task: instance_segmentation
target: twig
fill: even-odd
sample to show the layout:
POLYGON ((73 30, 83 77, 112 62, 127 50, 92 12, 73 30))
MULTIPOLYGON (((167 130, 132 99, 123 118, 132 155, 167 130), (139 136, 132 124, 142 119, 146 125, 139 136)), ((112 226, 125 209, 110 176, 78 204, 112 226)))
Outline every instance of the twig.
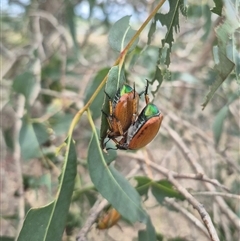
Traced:
MULTIPOLYGON (((165 128, 176 144, 188 163, 190 164, 195 172, 198 173, 202 174, 204 177, 204 172, 200 164, 196 161, 194 156, 183 141, 176 131, 173 130, 170 126, 165 123, 162 124, 163 128, 165 128)), ((216 196, 215 199, 219 206, 222 212, 230 219, 234 226, 238 229, 240 228, 240 224, 239 220, 237 216, 228 206, 222 198, 223 197, 216 196)), ((210 187, 209 183, 204 182, 204 184, 209 191, 215 191, 215 188, 211 185, 210 187)))
POLYGON ((189 212, 174 200, 175 199, 169 198, 165 198, 164 202, 165 201, 168 205, 169 204, 179 211, 189 220, 193 223, 194 223, 195 226, 208 238, 209 238, 208 232, 207 232, 205 227, 202 223, 202 222, 198 221, 200 220, 196 218, 193 214, 189 212))
MULTIPOLYGON (((21 158, 21 150, 19 141, 20 131, 22 126, 22 122, 21 118, 23 117, 24 111, 25 102, 25 98, 23 95, 19 95, 18 98, 17 102, 16 119, 13 135, 14 146, 14 150, 13 157, 16 169, 16 175, 18 186, 19 201, 18 204, 18 217, 19 221, 17 230, 17 234, 19 233, 22 227, 24 219, 25 213, 25 209, 24 192, 22 175, 21 158)), ((18 235, 16 235, 16 239, 15 240, 17 239, 18 235)))
POLYGON ((89 213, 88 219, 86 221, 84 225, 79 232, 76 238, 76 241, 87 241, 87 240, 86 236, 92 226, 95 222, 97 218, 100 213, 108 203, 107 200, 103 199, 105 200, 98 199, 95 203, 91 209, 89 213))
POLYGON ((191 194, 195 196, 200 196, 198 195, 203 196, 201 195, 206 196, 221 196, 233 199, 236 199, 240 201, 240 195, 233 194, 229 193, 213 192, 191 192, 191 194))
MULTIPOLYGON (((177 175, 177 174, 163 167, 158 165, 155 163, 151 161, 149 161, 149 165, 151 166, 160 172, 166 177, 169 179, 169 180, 177 189, 193 206, 199 213, 208 230, 210 236, 212 241, 216 241, 219 240, 216 231, 208 214, 201 204, 183 187, 175 180, 175 178, 177 175)), ((139 161, 140 159, 143 163, 144 160, 135 154, 134 154, 139 161)))
MULTIPOLYGON (((86 239, 87 234, 101 212, 108 204, 107 200, 102 200, 102 198, 99 198, 91 209, 89 213, 88 219, 86 221, 84 225, 79 232, 76 238, 76 241, 87 241, 87 237, 86 239)), ((136 175, 140 168, 140 166, 139 164, 135 166, 135 168, 131 170, 128 174, 126 178, 131 178, 131 177, 136 175)))
POLYGON ((219 241, 219 240, 218 236, 214 227, 211 219, 209 215, 203 206, 203 205, 198 202, 187 190, 176 181, 173 176, 171 172, 169 172, 168 175, 168 179, 183 196, 187 199, 189 203, 191 203, 194 208, 198 211, 207 229, 209 234, 212 241, 219 241))
MULTIPOLYGON (((219 181, 215 179, 211 179, 206 176, 207 175, 197 174, 183 174, 185 173, 180 174, 176 172, 172 172, 173 177, 176 179, 190 179, 198 181, 207 182, 217 187, 219 187, 227 191, 229 191, 229 189, 223 185, 219 183, 219 181)), ((149 163, 149 166, 159 172, 166 177, 167 177, 167 175, 170 170, 164 167, 159 165, 159 164, 149 160, 148 165, 149 163)), ((137 159, 137 160, 142 162, 145 163, 145 162, 144 158, 139 156, 138 154, 128 153, 119 153, 120 155, 125 156, 126 156, 137 159)))

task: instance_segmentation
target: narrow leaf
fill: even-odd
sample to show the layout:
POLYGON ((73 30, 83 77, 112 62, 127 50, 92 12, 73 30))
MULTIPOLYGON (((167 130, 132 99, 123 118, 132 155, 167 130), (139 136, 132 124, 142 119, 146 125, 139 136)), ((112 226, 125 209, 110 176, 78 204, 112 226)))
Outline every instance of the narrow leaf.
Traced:
POLYGON ((17 240, 20 241, 24 241, 28 240, 35 241, 57 241, 62 240, 62 236, 65 226, 67 216, 70 204, 74 186, 76 174, 76 159, 77 159, 74 145, 72 139, 68 138, 67 149, 65 156, 65 160, 62 172, 60 178, 60 182, 59 187, 56 198, 53 202, 46 206, 39 208, 34 208, 29 211, 26 217, 21 231, 17 240))
POLYGON ((215 118, 213 122, 213 133, 214 135, 215 145, 218 146, 223 130, 224 122, 227 116, 228 112, 228 106, 224 106, 218 113, 215 118))
POLYGON ((119 211, 121 215, 132 223, 138 221, 142 222, 146 222, 147 218, 147 215, 141 206, 141 200, 139 195, 137 192, 123 176, 111 165, 109 166, 105 160, 104 155, 107 155, 102 152, 98 138, 97 132, 94 132, 89 146, 88 153, 88 167, 91 179, 97 189, 105 199, 107 199, 111 205, 119 211))
MULTIPOLYGON (((108 38, 110 46, 115 50, 120 52, 124 49, 136 32, 135 30, 131 29, 131 27, 129 25, 130 16, 126 16, 122 18, 115 23, 110 30, 108 38)), ((129 52, 133 50, 136 46, 139 40, 138 38, 131 47, 130 46, 129 52)))
POLYGON ((146 224, 146 230, 140 230, 138 234, 138 240, 141 241, 154 241, 158 240, 156 238, 156 234, 154 226, 153 226, 150 218, 149 216, 146 224))

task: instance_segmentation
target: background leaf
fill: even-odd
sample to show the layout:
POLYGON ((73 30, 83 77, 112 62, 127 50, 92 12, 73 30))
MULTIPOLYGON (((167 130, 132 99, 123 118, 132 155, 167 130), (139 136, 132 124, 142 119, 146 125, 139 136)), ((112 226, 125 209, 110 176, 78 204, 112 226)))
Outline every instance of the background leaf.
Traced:
POLYGON ((228 106, 224 106, 217 114, 213 122, 213 131, 215 143, 216 146, 218 146, 223 130, 224 122, 228 114, 229 108, 228 110, 228 106))
POLYGON ((136 191, 124 177, 111 165, 109 166, 105 160, 104 155, 100 146, 98 138, 97 133, 94 133, 91 140, 88 150, 88 167, 91 179, 97 189, 101 194, 121 215, 132 223, 138 221, 142 222, 146 222, 147 216, 145 212, 141 206, 141 201, 140 197, 136 191))
MULTIPOLYGON (((131 29, 131 27, 129 25, 130 16, 126 16, 115 22, 115 23, 112 27, 109 32, 108 39, 110 46, 115 50, 120 52, 124 49, 136 32, 135 30, 131 29)), ((134 43, 129 50, 129 52, 133 50, 136 46, 139 40, 138 38, 134 43)))
POLYGON ((77 159, 74 145, 72 140, 68 138, 67 151, 65 157, 65 161, 62 173, 61 172, 59 188, 56 199, 51 203, 44 207, 38 208, 34 208, 29 211, 26 217, 17 241, 24 241, 28 240, 35 241, 57 241, 61 240, 62 236, 64 230, 72 195, 75 181, 76 173, 76 161, 77 159))

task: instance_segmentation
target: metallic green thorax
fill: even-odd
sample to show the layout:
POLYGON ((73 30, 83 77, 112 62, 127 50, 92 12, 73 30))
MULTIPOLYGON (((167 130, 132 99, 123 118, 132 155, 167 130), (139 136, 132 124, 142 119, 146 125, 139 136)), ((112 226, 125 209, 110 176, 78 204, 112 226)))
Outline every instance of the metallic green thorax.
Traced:
POLYGON ((133 90, 133 88, 131 86, 127 85, 123 85, 121 89, 119 88, 115 96, 114 97, 112 104, 114 108, 115 107, 119 101, 122 95, 123 96, 125 94, 131 93, 133 90))
POLYGON ((133 90, 133 88, 131 86, 127 85, 123 85, 120 91, 120 96, 122 96, 127 93, 131 93, 133 90))
POLYGON ((146 105, 146 106, 142 111, 138 117, 137 121, 129 128, 128 136, 127 141, 128 143, 138 131, 147 121, 153 117, 158 116, 160 115, 160 111, 158 109, 154 104, 150 103, 146 105))

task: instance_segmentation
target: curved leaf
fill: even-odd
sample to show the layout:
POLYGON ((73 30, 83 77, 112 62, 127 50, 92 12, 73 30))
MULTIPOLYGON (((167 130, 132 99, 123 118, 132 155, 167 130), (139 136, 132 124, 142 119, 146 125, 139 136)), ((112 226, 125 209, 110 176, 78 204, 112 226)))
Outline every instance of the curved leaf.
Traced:
POLYGON ((29 211, 26 217, 22 228, 17 240, 20 241, 24 241, 28 240, 35 241, 58 241, 62 239, 62 235, 65 228, 65 224, 70 204, 75 182, 76 172, 76 159, 77 159, 74 145, 72 139, 68 138, 67 151, 65 156, 65 160, 62 172, 60 178, 60 182, 57 197, 53 202, 46 206, 39 208, 34 208, 29 211))
MULTIPOLYGON (((105 92, 109 95, 111 99, 113 99, 117 91, 126 81, 123 69, 118 66, 115 66, 111 68, 108 75, 108 79, 106 83, 105 90, 105 92)), ((108 128, 108 123, 105 115, 103 114, 102 113, 101 122, 100 136, 101 138, 101 144, 103 147, 103 142, 107 132, 108 128)), ((105 97, 102 109, 104 112, 108 114, 109 112, 109 104, 108 97, 105 96, 105 97)))
POLYGON ((138 221, 146 223, 147 221, 147 215, 141 206, 141 200, 139 195, 137 192, 130 184, 113 166, 109 166, 105 160, 107 154, 103 153, 99 144, 97 132, 94 132, 89 146, 88 153, 88 167, 91 179, 97 189, 101 194, 121 215, 132 223, 138 221))
MULTIPOLYGON (((108 38, 110 46, 115 50, 120 52, 123 51, 123 50, 132 38, 136 32, 135 30, 131 29, 131 27, 129 25, 130 16, 126 16, 122 18, 115 23, 110 30, 108 38)), ((136 46, 139 40, 138 38, 131 47, 130 46, 129 52, 133 50, 136 46)))
POLYGON ((146 225, 146 230, 140 230, 138 234, 138 240, 141 241, 154 241, 158 240, 156 238, 156 234, 154 226, 153 226, 150 218, 148 218, 146 225))

